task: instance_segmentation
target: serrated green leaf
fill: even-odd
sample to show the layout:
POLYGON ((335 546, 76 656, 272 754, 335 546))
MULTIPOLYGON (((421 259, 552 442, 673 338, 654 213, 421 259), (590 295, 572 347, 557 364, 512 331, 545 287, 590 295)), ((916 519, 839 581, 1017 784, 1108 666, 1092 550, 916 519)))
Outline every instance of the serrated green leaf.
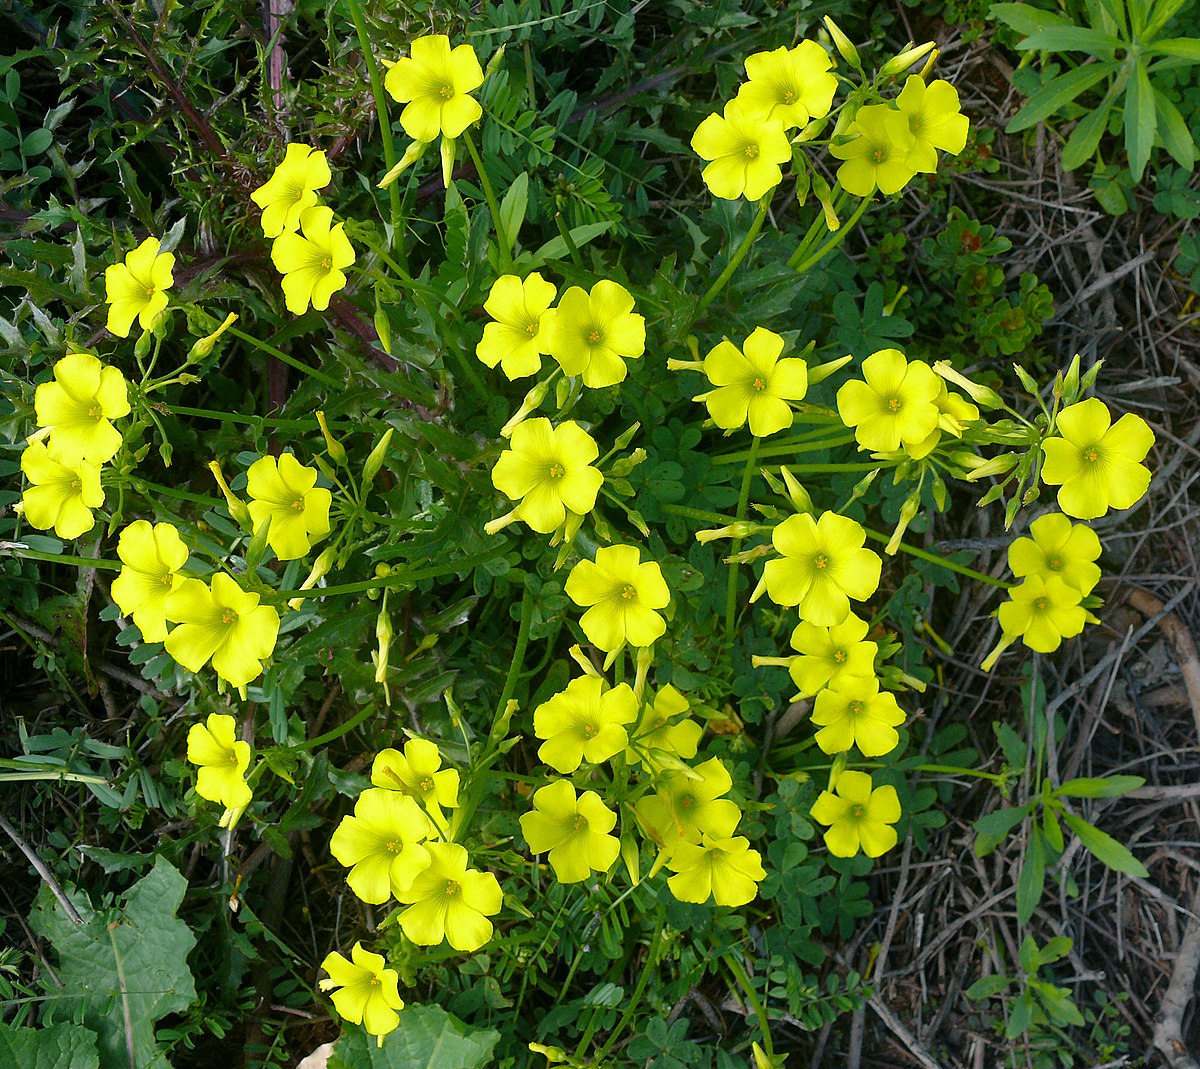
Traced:
POLYGON ((1065 105, 1112 73, 1116 68, 1116 64, 1111 62, 1097 62, 1074 69, 1054 78, 1031 96, 1026 103, 1006 126, 1005 132, 1012 133, 1027 129, 1054 114, 1065 105))
POLYGON ((1022 3, 1000 3, 991 5, 989 12, 990 17, 1001 21, 1018 32, 1027 35, 1035 33, 1050 27, 1074 26, 1069 19, 1051 12, 1041 10, 1022 3))
POLYGON ((77 926, 46 887, 42 887, 29 918, 31 928, 51 943, 58 955, 58 987, 48 981, 44 984, 43 1025, 53 1017, 78 1019, 97 1035, 101 1069, 129 1069, 127 1042, 131 1042, 139 1069, 168 1069, 168 1064, 155 1044, 154 1023, 167 1014, 185 1011, 197 997, 186 959, 196 940, 186 925, 174 916, 186 891, 186 880, 161 857, 150 872, 129 889, 120 908, 97 912, 82 891, 72 890, 67 894, 85 922, 77 926))
POLYGON ((1144 785, 1145 778, 1133 775, 1115 775, 1096 778, 1083 777, 1071 780, 1061 785, 1054 793, 1059 796, 1092 798, 1121 796, 1144 785))
POLYGON ((400 1023, 396 1030, 386 1036, 381 1046, 359 1026, 344 1025, 342 1037, 336 1042, 327 1069, 483 1069, 488 1064, 500 1035, 498 1031, 472 1029, 436 1005, 408 1005, 400 1012, 400 1023))
POLYGON ((98 1069, 99 1064, 95 1034, 81 1025, 65 1022, 54 1026, 37 1029, 31 1028, 14 1028, 0 1022, 0 1064, 7 1069, 98 1069))
POLYGON ((1043 51, 1083 51, 1093 55, 1111 58, 1116 48, 1124 47, 1124 43, 1118 38, 1092 28, 1073 26, 1053 27, 1033 33, 1018 44, 1018 49, 1024 51, 1032 50, 1043 51))
POLYGON ((1063 815, 1068 825, 1088 851, 1106 866, 1116 871, 1143 878, 1149 875, 1148 870, 1126 847, 1110 836, 1076 815, 1064 811, 1063 815))
POLYGON ((1145 64, 1135 63, 1134 74, 1127 91, 1124 118, 1126 151, 1129 159, 1129 168, 1135 182, 1140 181, 1147 165, 1157 128, 1157 118, 1154 92, 1151 86, 1145 64))

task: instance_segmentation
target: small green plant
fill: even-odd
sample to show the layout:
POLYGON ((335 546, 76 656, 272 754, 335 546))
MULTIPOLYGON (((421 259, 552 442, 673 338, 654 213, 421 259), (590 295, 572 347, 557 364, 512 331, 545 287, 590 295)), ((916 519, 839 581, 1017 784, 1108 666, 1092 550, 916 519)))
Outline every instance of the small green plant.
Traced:
POLYGON ((1105 134, 1123 135, 1127 166, 1134 182, 1141 180, 1156 144, 1161 145, 1180 166, 1190 172, 1199 154, 1190 130, 1189 116, 1183 115, 1172 96, 1172 87, 1164 76, 1168 71, 1183 70, 1200 61, 1200 38, 1167 35, 1172 24, 1191 0, 1087 0, 1075 19, 1020 3, 993 4, 990 15, 1024 36, 1016 47, 1023 52, 1084 54, 1084 61, 1043 59, 1040 85, 1030 79, 1018 81, 1018 87, 1028 91, 1029 99, 1006 126, 1006 133, 1020 132, 1054 117, 1076 122, 1062 149, 1062 165, 1072 171, 1094 157, 1101 169, 1104 165, 1101 141, 1105 134), (1087 92, 1102 85, 1104 95, 1098 104, 1078 103, 1087 92))
POLYGON ((1063 958, 1072 950, 1073 941, 1065 937, 1054 937, 1039 949, 1032 936, 1026 936, 1019 949, 1017 964, 1019 972, 1011 977, 999 974, 981 977, 966 990, 967 998, 978 1000, 1004 996, 1008 1011, 1004 1033, 1007 1040, 1047 1028, 1056 1029, 1085 1025, 1084 1017, 1073 1000, 1069 989, 1038 978, 1039 971, 1063 958))

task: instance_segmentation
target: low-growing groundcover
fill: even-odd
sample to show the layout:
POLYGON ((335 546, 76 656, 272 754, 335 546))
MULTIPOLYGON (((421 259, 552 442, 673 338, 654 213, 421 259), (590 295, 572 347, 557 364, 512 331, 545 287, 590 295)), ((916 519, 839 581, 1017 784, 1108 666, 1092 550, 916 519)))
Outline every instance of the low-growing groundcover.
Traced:
MULTIPOLYGON (((1161 621, 1189 686, 1195 655, 1176 599, 1135 591, 1136 637, 1120 584, 1188 488, 1178 486, 1169 368, 1146 377, 1122 347, 1078 335, 1053 307, 1072 298, 1038 279, 1002 191, 1024 143, 996 136, 1018 104, 978 93, 979 56, 1076 40, 1040 8, 1003 4, 1004 32, 974 5, 891 6, 585 2, 245 4, 21 4, 9 15, 0 154, 6 202, 0 539, 6 884, 0 971, 3 1064, 71 1069, 229 1064, 292 1066, 312 1050, 340 1069, 861 1064, 1125 1065, 1152 1022, 1088 961, 1097 917, 1155 878, 1153 844, 1119 832, 1119 814, 1159 766, 1116 741, 1104 715, 1131 650, 1161 621)), ((1163 100, 1161 148, 1183 165, 1184 76, 1132 102, 1163 100)), ((1186 6, 1129 4, 1127 32, 1164 32, 1186 6)), ((1155 1041, 1183 1043, 1186 997, 1165 1004, 1155 1041)), ((1148 130, 1133 136, 1134 169, 1166 163, 1148 130)), ((1117 267, 1077 295, 1084 302, 1135 269, 1117 267)), ((1147 668, 1113 708, 1136 710, 1147 668)), ((1095 145, 1121 167, 1119 139, 1095 145)))

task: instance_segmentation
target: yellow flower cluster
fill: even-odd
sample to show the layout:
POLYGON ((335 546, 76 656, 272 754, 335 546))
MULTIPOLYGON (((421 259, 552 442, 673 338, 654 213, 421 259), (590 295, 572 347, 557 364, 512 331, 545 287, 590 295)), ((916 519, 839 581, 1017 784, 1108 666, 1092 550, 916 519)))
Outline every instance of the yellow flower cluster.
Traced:
POLYGON ((344 232, 344 222, 333 223, 333 210, 320 204, 318 192, 330 183, 332 175, 324 152, 302 144, 288 143, 284 158, 268 180, 251 193, 251 199, 263 210, 260 221, 264 236, 274 239, 271 252, 272 262, 283 277, 282 284, 287 309, 298 316, 304 314, 310 306, 319 311, 326 310, 334 293, 346 286, 347 278, 343 270, 355 263, 355 252, 344 232))
POLYGON ((236 722, 232 716, 213 713, 208 716, 206 723, 193 725, 189 731, 187 742, 187 760, 198 767, 196 791, 202 798, 220 803, 225 808, 219 824, 227 829, 233 827, 252 799, 252 792, 246 778, 251 756, 251 748, 247 742, 235 739, 236 722))

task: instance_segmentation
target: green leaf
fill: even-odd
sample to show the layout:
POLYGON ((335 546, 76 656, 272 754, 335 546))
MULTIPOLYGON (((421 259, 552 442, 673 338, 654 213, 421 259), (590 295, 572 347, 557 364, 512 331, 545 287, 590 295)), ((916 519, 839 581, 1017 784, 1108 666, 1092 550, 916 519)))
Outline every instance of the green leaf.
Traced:
POLYGON ((1029 991, 1025 990, 1020 997, 1012 1006, 1005 1034, 1008 1039, 1013 1040, 1027 1031, 1032 1021, 1034 1007, 1032 996, 1029 991))
POLYGON ((1058 796, 1092 798, 1121 796, 1145 784, 1145 778, 1133 775, 1116 775, 1097 778, 1077 778, 1064 783, 1053 792, 1058 796))
POLYGON ((1028 924, 1039 902, 1043 892, 1045 879, 1045 856, 1042 833, 1036 824, 1031 827, 1029 842, 1018 883, 1016 894, 1017 920, 1022 925, 1028 924))
POLYGON ((1074 69, 1054 78, 1031 96, 1005 128, 1005 132, 1012 133, 1027 129, 1057 112, 1065 105, 1112 73, 1117 65, 1112 62, 1097 62, 1074 69))
MULTIPOLYGON (((536 268, 547 261, 560 260, 567 256, 568 248, 563 238, 559 236, 550 240, 533 253, 529 260, 530 269, 536 268)), ((577 248, 581 247, 612 228, 616 224, 612 219, 598 222, 585 224, 569 229, 570 238, 577 248)))
POLYGON ((1000 20, 1018 32, 1027 35, 1039 32, 1049 27, 1068 27, 1074 25, 1069 19, 1051 12, 1041 10, 1022 3, 1001 3, 990 6, 989 13, 991 18, 1000 20))
POLYGON ((992 997, 1004 991, 1012 982, 1009 978, 999 975, 988 975, 980 978, 967 988, 965 992, 966 997, 973 1000, 992 997))
POLYGON ((1076 169, 1094 155, 1106 127, 1111 108, 1111 103, 1106 103, 1088 112, 1077 124, 1067 141, 1062 153, 1062 163, 1064 170, 1069 171, 1076 169))
POLYGON ((1136 859, 1126 847, 1110 836, 1074 814, 1064 811, 1063 815, 1068 825, 1088 851, 1106 866, 1117 871, 1144 878, 1150 874, 1142 863, 1136 859))
POLYGON ((1142 35, 1143 42, 1150 42, 1166 25, 1169 21, 1189 0, 1156 0, 1153 16, 1149 21, 1142 35))
POLYGON ((1173 102, 1164 94, 1156 88, 1153 93, 1158 114, 1158 131, 1165 148, 1180 166, 1190 171, 1198 156, 1197 148, 1187 124, 1173 102))
POLYGON ((22 153, 27 157, 38 156, 45 152, 53 142, 53 134, 49 129, 42 128, 33 131, 25 137, 22 143, 22 153))
POLYGON ((1063 936, 1057 936, 1049 940, 1038 954, 1039 966, 1050 964, 1063 958, 1069 953, 1074 943, 1070 938, 1063 936))
POLYGON ((81 1025, 65 1022, 54 1026, 41 1028, 14 1028, 0 1022, 0 1064, 7 1069, 98 1069, 99 1064, 95 1034, 81 1025))
POLYGON ((982 817, 975 821, 976 838, 974 849, 977 857, 987 856, 1002 841, 1011 830, 1024 820, 1030 810, 1028 806, 997 810, 982 817))
POLYGON ((1097 162, 1089 185, 1103 209, 1109 214, 1115 216, 1122 215, 1133 207, 1132 181, 1128 171, 1124 168, 1097 162))
POLYGON ((1185 37, 1181 38, 1172 38, 1156 42, 1146 50, 1146 54, 1162 54, 1200 63, 1200 39, 1185 37))
POLYGON ((329 1069, 483 1069, 489 1062, 500 1035, 498 1031, 472 1029, 436 1005, 408 1005, 400 1013, 400 1023, 396 1030, 385 1036, 382 1046, 359 1026, 344 1025, 342 1036, 336 1043, 328 1064, 329 1069))
POLYGON ((500 217, 503 230, 510 244, 510 250, 516 245, 520 228, 524 222, 528 201, 529 175, 523 171, 515 179, 506 193, 500 206, 500 217))
POLYGON ((1026 760, 1026 744, 1011 726, 1001 721, 993 721, 992 727, 1009 766, 1015 769, 1023 768, 1026 760))
POLYGON ((196 942, 192 932, 175 915, 186 891, 186 880, 161 857, 150 872, 130 888, 121 907, 100 912, 93 909, 85 893, 73 889, 68 895, 85 922, 77 926, 46 887, 41 888, 29 921, 31 928, 50 942, 59 956, 57 972, 61 987, 44 982, 43 1025, 52 1017, 81 1019, 97 1035, 101 1069, 129 1069, 128 1041, 132 1046, 138 1069, 167 1069, 168 1064, 155 1044, 154 1022, 168 1014, 185 1011, 197 997, 186 959, 196 942))
POLYGON ((1135 182, 1140 181, 1148 162, 1157 129, 1157 119, 1154 94, 1145 65, 1139 62, 1135 64, 1134 75, 1127 90, 1124 117, 1126 150, 1129 160, 1129 168, 1135 182))
POLYGON ((1075 26, 1049 28, 1030 35, 1018 44, 1018 50, 1075 51, 1082 51, 1092 55, 1111 58, 1115 49, 1124 47, 1124 43, 1118 38, 1092 28, 1075 26))

